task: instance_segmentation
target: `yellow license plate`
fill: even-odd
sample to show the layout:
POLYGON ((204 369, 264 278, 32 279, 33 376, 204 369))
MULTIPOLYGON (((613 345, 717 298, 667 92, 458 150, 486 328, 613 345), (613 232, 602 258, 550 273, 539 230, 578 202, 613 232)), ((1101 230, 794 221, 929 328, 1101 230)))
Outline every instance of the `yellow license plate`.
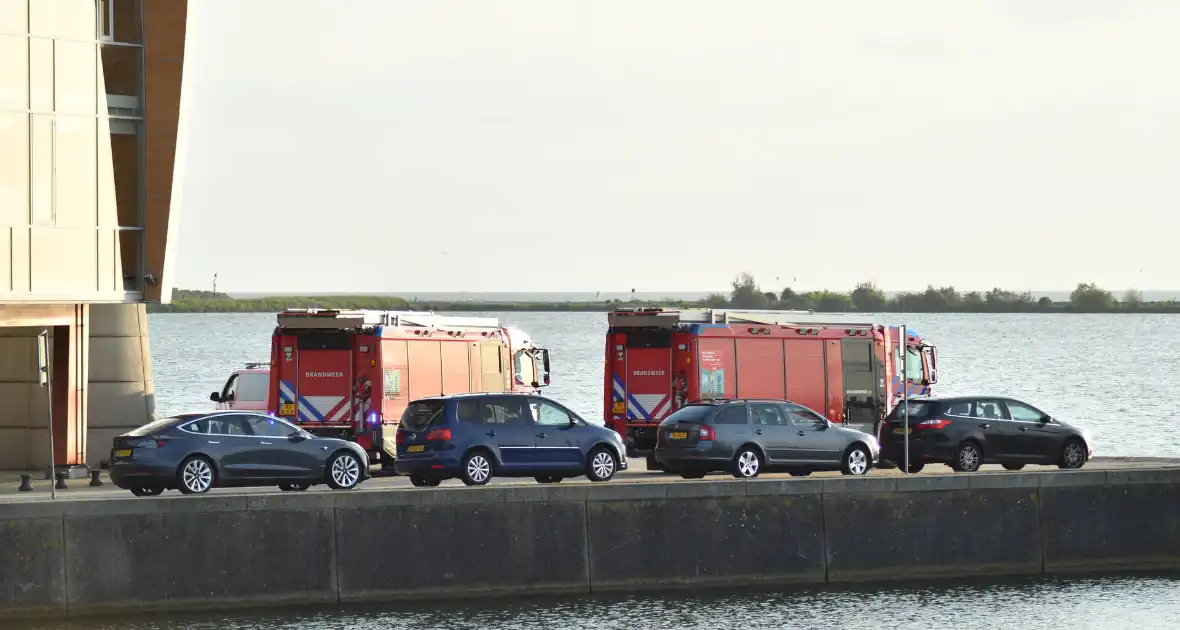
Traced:
POLYGON ((424 452, 424 445, 412 445, 407 447, 407 452, 413 453, 420 452, 424 452))
MULTIPOLYGON (((907 432, 907 429, 903 428, 895 428, 892 433, 899 435, 903 435, 907 434, 907 432)), ((908 432, 912 434, 912 430, 911 428, 908 432)))
POLYGON ((612 413, 616 415, 621 415, 626 413, 626 406, 624 402, 614 402, 612 406, 612 413))
POLYGON ((282 403, 279 408, 279 416, 296 416, 296 407, 295 403, 282 403))
POLYGON ((133 451, 129 449, 124 449, 122 450, 117 450, 115 453, 115 457, 130 457, 133 451))
POLYGON ((687 432, 672 432, 668 434, 670 439, 687 439, 687 432))

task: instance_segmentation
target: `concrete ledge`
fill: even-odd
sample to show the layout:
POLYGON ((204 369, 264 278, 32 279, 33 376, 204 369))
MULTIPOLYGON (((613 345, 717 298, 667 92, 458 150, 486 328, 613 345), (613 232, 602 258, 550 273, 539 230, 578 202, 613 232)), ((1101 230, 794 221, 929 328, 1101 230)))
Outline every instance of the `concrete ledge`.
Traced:
POLYGON ((841 582, 869 580, 1180 568, 1180 467, 1151 469, 860 477, 530 485, 337 492, 184 496, 113 500, 75 499, 0 503, 0 617, 387 600, 434 599, 728 585, 841 582), (406 566, 414 567, 414 579, 406 580, 406 566))

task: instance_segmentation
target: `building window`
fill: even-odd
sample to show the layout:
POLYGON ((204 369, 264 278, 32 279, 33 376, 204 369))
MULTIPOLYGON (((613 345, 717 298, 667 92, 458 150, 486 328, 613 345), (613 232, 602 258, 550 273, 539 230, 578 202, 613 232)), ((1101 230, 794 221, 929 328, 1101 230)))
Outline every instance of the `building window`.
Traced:
POLYGON ((104 41, 114 41, 114 6, 115 0, 96 0, 96 4, 98 31, 98 39, 104 41))

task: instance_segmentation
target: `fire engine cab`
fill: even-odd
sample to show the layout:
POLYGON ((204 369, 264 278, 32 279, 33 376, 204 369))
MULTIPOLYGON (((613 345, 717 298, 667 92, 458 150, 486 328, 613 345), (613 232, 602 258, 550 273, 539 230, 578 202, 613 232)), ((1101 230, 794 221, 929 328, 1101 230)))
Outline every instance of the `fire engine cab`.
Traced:
POLYGON ((475 392, 535 391, 550 383, 548 350, 539 347, 521 330, 500 324, 497 318, 440 316, 431 312, 289 309, 279 314, 273 336, 267 411, 292 422, 316 435, 351 439, 369 450, 370 461, 381 461, 383 469, 391 469, 396 453, 396 426, 409 401, 420 397, 475 392))
POLYGON ((676 309, 646 308, 619 309, 608 314, 604 387, 604 420, 625 439, 630 456, 647 455, 649 469, 657 468, 652 455, 658 423, 689 401, 707 399, 758 398, 788 399, 815 410, 832 421, 876 435, 881 421, 903 395, 928 396, 936 379, 937 351, 910 329, 902 352, 898 327, 872 322, 839 321, 842 315, 804 311, 745 311, 703 308, 676 309), (901 362, 906 361, 906 384, 901 383, 901 362))

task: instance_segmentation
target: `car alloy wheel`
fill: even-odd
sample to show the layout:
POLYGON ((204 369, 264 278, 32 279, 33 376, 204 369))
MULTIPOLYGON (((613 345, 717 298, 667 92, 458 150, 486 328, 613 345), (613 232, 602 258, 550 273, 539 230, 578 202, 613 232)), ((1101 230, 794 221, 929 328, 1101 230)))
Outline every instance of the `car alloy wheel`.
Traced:
POLYGON ((345 452, 341 452, 334 457, 330 465, 330 477, 334 489, 351 489, 359 483, 361 474, 360 463, 355 455, 345 452))
POLYGON ((466 457, 463 466, 462 475, 462 479, 465 484, 471 486, 482 485, 486 484, 490 480, 492 472, 491 462, 485 454, 481 452, 474 452, 466 457))
POLYGON ((182 468, 181 477, 181 491, 186 494, 203 494, 212 488, 214 480, 214 473, 208 460, 203 457, 198 456, 187 461, 182 468))
POLYGON ((1063 451, 1061 468, 1072 469, 1082 468, 1086 460, 1086 454, 1085 449, 1081 443, 1077 441, 1072 441, 1067 443, 1063 451))
POLYGON ((735 459, 734 476, 740 478, 754 478, 759 475, 761 462, 758 454, 748 447, 739 452, 735 459))
POLYGON ((960 472, 974 472, 978 470, 982 464, 982 453, 977 445, 972 442, 968 442, 960 446, 956 454, 954 465, 951 467, 960 472))
POLYGON ((589 466, 590 472, 589 478, 593 481, 606 481, 612 478, 615 473, 617 466, 614 456, 604 448, 599 448, 592 453, 589 466))
POLYGON ((866 474, 871 467, 868 454, 862 447, 854 447, 845 455, 845 473, 854 476, 861 476, 866 474))

